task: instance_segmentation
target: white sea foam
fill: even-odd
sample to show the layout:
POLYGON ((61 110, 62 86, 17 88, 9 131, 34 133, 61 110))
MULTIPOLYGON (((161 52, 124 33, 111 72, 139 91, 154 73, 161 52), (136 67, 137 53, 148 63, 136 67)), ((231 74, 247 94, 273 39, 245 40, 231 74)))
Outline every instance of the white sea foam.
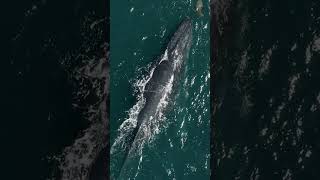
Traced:
MULTIPOLYGON (((142 122, 135 140, 132 145, 132 148, 129 153, 135 152, 134 154, 138 153, 140 155, 145 144, 150 144, 161 131, 161 129, 165 127, 165 123, 166 118, 164 114, 164 111, 167 106, 169 102, 169 97, 172 91, 173 84, 174 78, 174 73, 170 78, 168 82, 164 87, 164 91, 156 110, 155 117, 151 116, 152 121, 146 121, 142 122)), ((150 80, 156 67, 153 67, 150 72, 150 74, 135 81, 134 86, 135 90, 138 95, 137 99, 137 103, 128 111, 128 117, 120 126, 118 131, 118 135, 114 143, 111 148, 111 154, 113 154, 120 150, 125 148, 128 144, 127 140, 131 136, 134 129, 137 125, 137 119, 138 115, 144 106, 145 104, 145 98, 143 94, 145 90, 146 85, 150 80)), ((180 66, 182 58, 178 56, 174 62, 174 70, 180 66)), ((159 63, 165 60, 168 60, 168 55, 166 50, 165 53, 159 63)))
POLYGON ((146 84, 148 83, 152 76, 155 68, 152 68, 149 75, 137 80, 134 84, 135 89, 138 93, 137 102, 128 112, 128 118, 121 124, 119 129, 118 130, 118 135, 116 139, 111 148, 111 154, 112 154, 116 153, 119 149, 123 149, 128 145, 126 141, 133 131, 134 129, 137 125, 137 118, 139 113, 142 109, 145 103, 145 97, 144 99, 143 94, 146 84))

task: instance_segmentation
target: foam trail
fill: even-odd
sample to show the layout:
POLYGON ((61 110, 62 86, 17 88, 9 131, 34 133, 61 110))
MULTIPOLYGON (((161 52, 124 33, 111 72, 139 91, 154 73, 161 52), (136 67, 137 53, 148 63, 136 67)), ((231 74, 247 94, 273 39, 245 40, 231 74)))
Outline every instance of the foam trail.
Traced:
MULTIPOLYGON (((134 84, 136 91, 138 91, 137 103, 128 111, 128 117, 120 126, 117 137, 111 148, 111 155, 117 153, 119 150, 127 148, 128 144, 127 140, 129 139, 137 125, 137 119, 138 115, 144 106, 145 104, 145 98, 143 95, 145 91, 146 84, 150 81, 156 66, 155 66, 150 70, 150 74, 136 81, 134 84)), ((139 130, 139 138, 134 141, 140 142, 135 144, 139 146, 133 146, 136 151, 141 153, 144 143, 150 142, 154 139, 154 135, 160 133, 160 126, 165 119, 163 111, 169 103, 169 95, 171 94, 174 80, 174 75, 172 75, 168 83, 164 86, 165 92, 158 105, 156 113, 156 117, 151 117, 153 121, 143 122, 139 130)), ((167 56, 164 55, 159 63, 165 60, 167 60, 167 56)), ((180 62, 177 61, 176 64, 178 65, 180 62)))

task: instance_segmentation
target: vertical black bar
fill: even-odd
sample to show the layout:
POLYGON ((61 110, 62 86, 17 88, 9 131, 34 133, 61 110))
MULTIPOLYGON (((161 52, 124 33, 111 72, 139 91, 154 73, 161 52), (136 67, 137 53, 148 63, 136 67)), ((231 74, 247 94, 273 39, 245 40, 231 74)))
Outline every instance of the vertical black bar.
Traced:
POLYGON ((215 77, 214 74, 215 66, 217 59, 217 24, 216 17, 214 11, 214 1, 210 0, 210 16, 211 14, 210 21, 210 138, 210 171, 211 169, 210 178, 212 179, 214 175, 214 166, 215 168, 214 159, 214 155, 215 157, 214 150, 214 134, 215 136, 214 127, 215 127, 214 122, 215 122, 214 115, 215 107, 214 94, 214 81, 211 80, 215 77))

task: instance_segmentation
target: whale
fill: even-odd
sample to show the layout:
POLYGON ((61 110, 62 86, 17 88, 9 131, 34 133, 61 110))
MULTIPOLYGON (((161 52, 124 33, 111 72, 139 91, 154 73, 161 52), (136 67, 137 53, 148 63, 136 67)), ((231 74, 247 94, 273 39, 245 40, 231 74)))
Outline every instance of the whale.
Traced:
MULTIPOLYGON (((128 141, 126 154, 123 160, 122 169, 132 149, 134 142, 137 141, 142 124, 148 121, 152 121, 157 115, 159 105, 164 96, 167 96, 166 88, 165 88, 168 83, 177 84, 179 83, 179 78, 182 70, 189 56, 189 52, 191 48, 192 42, 192 22, 190 18, 186 18, 179 24, 177 29, 172 36, 169 41, 167 45, 163 54, 159 57, 155 63, 155 66, 148 80, 142 93, 145 100, 144 105, 138 114, 137 119, 137 123, 130 137, 130 140, 128 141)), ((119 176, 121 176, 121 168, 119 176)))
MULTIPOLYGON (((137 121, 137 125, 135 129, 134 136, 135 136, 141 125, 144 121, 148 121, 152 119, 155 115, 157 111, 157 108, 162 98, 166 95, 165 86, 168 83, 170 83, 171 78, 174 77, 176 78, 172 80, 177 80, 177 78, 180 73, 187 58, 188 58, 192 40, 192 23, 190 19, 185 19, 179 26, 177 30, 174 34, 169 42, 164 54, 160 56, 160 60, 156 66, 154 70, 150 79, 146 85, 144 90, 143 95, 146 101, 144 106, 138 115, 137 121)), ((178 82, 172 82, 176 84, 178 82)))

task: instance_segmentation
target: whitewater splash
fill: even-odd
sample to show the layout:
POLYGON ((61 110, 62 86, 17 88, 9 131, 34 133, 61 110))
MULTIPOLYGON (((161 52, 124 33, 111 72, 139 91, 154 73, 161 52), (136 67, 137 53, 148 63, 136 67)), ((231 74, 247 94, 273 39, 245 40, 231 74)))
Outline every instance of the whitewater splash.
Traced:
MULTIPOLYGON (((146 100, 144 96, 145 88, 147 84, 150 80, 153 75, 155 68, 159 64, 163 61, 168 60, 167 50, 164 55, 161 59, 156 65, 152 67, 149 74, 137 80, 133 84, 134 88, 138 95, 136 104, 128 111, 128 117, 120 126, 117 137, 111 148, 111 156, 119 151, 128 148, 129 144, 128 141, 137 125, 137 121, 138 115, 143 108, 145 104, 146 100)), ((137 135, 137 139, 135 139, 129 152, 129 154, 134 155, 141 155, 143 147, 147 144, 151 144, 159 133, 161 132, 161 129, 165 129, 167 123, 163 123, 167 120, 164 114, 164 111, 169 103, 169 97, 172 92, 173 83, 174 79, 174 73, 170 78, 169 82, 164 86, 165 93, 158 104, 155 117, 151 117, 149 121, 142 122, 137 135)), ((175 66, 180 66, 181 62, 176 61, 175 66)), ((176 58, 180 60, 183 58, 176 58)))

